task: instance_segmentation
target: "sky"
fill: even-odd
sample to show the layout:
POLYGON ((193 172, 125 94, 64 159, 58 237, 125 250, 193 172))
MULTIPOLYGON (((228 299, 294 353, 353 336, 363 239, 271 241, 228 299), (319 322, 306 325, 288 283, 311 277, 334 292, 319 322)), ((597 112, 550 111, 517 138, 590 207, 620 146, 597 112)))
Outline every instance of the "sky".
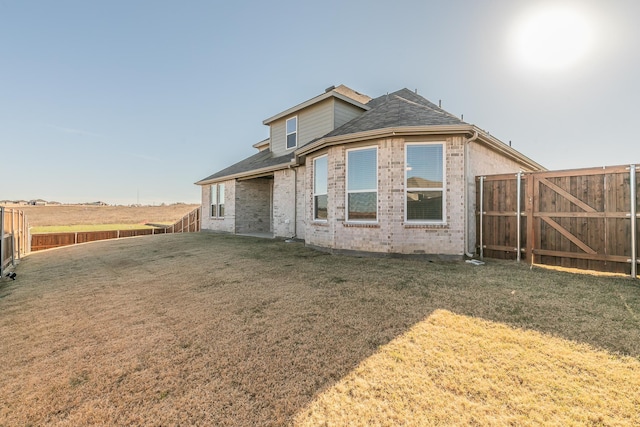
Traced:
POLYGON ((636 0, 565 1, 509 0, 283 1, 208 1, 116 0, 90 1, 0 0, 0 199, 41 199, 72 203, 102 200, 111 204, 200 202, 200 188, 193 183, 256 152, 252 145, 269 136, 263 120, 319 94, 328 86, 344 84, 373 98, 406 87, 486 131, 551 170, 640 163, 640 142, 636 141, 640 91, 640 3, 636 0))

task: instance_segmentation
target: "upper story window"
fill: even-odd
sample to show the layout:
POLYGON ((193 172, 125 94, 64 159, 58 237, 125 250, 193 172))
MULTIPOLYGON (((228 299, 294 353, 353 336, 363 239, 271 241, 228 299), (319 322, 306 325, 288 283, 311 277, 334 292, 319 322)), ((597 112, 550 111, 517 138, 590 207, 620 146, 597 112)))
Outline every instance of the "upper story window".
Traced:
POLYGON ((420 222, 443 223, 445 216, 445 194, 444 190, 445 184, 444 143, 434 143, 406 144, 406 203, 405 216, 407 222, 420 222))
POLYGON ((327 220, 328 208, 328 165, 327 156, 326 155, 313 159, 314 186, 313 190, 314 196, 313 206, 314 216, 314 220, 325 221, 327 220))
POLYGON ((295 148, 297 145, 297 116, 291 118, 286 120, 286 148, 289 149, 295 148))
POLYGON ((211 217, 216 218, 224 218, 225 193, 225 188, 224 184, 212 184, 211 187, 211 217))
POLYGON ((346 185, 347 189, 347 221, 377 221, 377 147, 371 147, 367 148, 347 150, 347 181, 346 185))

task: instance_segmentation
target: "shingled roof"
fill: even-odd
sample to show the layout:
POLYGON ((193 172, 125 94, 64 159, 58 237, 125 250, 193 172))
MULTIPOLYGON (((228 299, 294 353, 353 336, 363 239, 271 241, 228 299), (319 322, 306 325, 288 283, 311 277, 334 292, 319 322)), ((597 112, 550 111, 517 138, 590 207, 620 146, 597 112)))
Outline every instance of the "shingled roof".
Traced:
POLYGON ((323 138, 387 128, 418 126, 445 125, 461 125, 468 124, 442 109, 421 96, 405 88, 390 94, 381 96, 372 100, 366 104, 371 109, 340 127, 323 136, 323 138))
MULTIPOLYGON (((398 91, 369 100, 362 94, 360 101, 367 101, 366 106, 370 108, 361 115, 328 133, 305 144, 306 146, 324 138, 341 136, 380 129, 419 126, 457 125, 466 125, 468 124, 419 95, 405 88, 398 91)), ((294 158, 294 152, 274 158, 271 150, 267 149, 256 154, 201 180, 196 184, 202 184, 219 179, 246 174, 253 171, 274 170, 287 167, 294 158)))
POLYGON ((263 150, 243 160, 197 182, 196 184, 203 183, 225 177, 228 177, 241 174, 252 171, 256 171, 264 169, 284 167, 290 163, 294 156, 294 153, 289 153, 285 155, 277 157, 272 157, 272 152, 269 150, 263 150))

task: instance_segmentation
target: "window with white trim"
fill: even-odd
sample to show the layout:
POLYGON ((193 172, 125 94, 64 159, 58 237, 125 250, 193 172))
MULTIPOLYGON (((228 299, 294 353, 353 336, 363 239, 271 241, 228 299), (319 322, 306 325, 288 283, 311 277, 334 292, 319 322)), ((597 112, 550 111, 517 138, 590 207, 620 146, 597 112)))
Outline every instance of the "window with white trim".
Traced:
POLYGON ((407 222, 443 223, 445 216, 445 168, 444 143, 408 143, 405 147, 406 164, 405 199, 405 218, 407 222))
POLYGON ((378 190, 377 169, 377 147, 369 147, 365 148, 347 150, 347 181, 346 185, 347 191, 346 203, 347 207, 347 221, 369 221, 373 222, 377 221, 377 194, 378 190))
POLYGON ((212 184, 211 187, 211 209, 210 213, 211 217, 216 218, 224 218, 225 190, 225 184, 212 184))
POLYGON ((289 149, 295 148, 297 145, 297 116, 291 118, 286 120, 286 148, 289 149))
POLYGON ((313 190, 313 204, 314 220, 325 221, 327 220, 328 210, 328 157, 324 155, 313 160, 314 185, 313 190))

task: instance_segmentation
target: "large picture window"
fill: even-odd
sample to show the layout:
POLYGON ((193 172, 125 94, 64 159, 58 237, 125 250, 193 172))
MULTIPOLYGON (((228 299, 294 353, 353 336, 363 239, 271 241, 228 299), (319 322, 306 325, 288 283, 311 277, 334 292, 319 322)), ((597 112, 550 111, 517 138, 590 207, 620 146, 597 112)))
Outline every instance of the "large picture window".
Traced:
POLYGON ((314 194, 314 205, 313 209, 314 213, 314 220, 319 220, 323 221, 327 220, 328 208, 328 159, 326 155, 317 158, 313 160, 314 169, 313 167, 314 177, 314 186, 313 190, 314 194))
POLYGON ((445 205, 444 200, 445 173, 444 168, 444 144, 440 143, 430 144, 406 144, 406 207, 405 212, 406 220, 410 222, 426 222, 443 223, 445 216, 444 209, 445 205))
POLYGON ((224 184, 212 184, 211 187, 211 217, 218 218, 224 218, 225 193, 225 188, 224 184))
POLYGON ((297 116, 286 120, 286 148, 289 149, 297 147, 297 116))
POLYGON ((377 221, 377 148, 374 147, 370 148, 347 150, 347 221, 377 221))

